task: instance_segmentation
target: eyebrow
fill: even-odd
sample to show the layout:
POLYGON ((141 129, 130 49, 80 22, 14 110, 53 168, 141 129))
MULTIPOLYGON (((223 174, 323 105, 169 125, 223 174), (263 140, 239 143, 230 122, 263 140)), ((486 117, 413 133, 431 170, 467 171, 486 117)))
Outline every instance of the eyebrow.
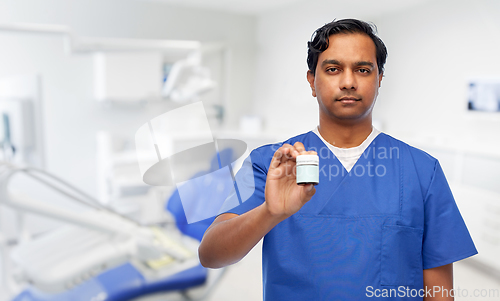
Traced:
POLYGON ((322 67, 329 64, 336 65, 342 65, 342 63, 340 61, 332 59, 326 59, 328 60, 324 60, 321 64, 322 67))
POLYGON ((374 66, 374 63, 367 61, 359 61, 361 62, 357 62, 356 61, 355 66, 371 66, 369 67, 374 68, 375 64, 374 66))
MULTIPOLYGON (((321 64, 322 67, 329 64, 337 65, 341 65, 343 64, 339 61, 334 59, 326 59, 328 60, 324 60, 321 64)), ((354 65, 358 67, 361 66, 369 66, 372 68, 374 68, 375 64, 369 61, 359 61, 360 62, 356 62, 354 65)))

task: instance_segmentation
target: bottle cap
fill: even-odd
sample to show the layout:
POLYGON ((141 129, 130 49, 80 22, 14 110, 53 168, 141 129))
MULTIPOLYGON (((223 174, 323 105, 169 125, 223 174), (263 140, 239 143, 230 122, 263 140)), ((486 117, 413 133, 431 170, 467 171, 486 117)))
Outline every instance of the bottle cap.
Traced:
POLYGON ((319 165, 319 159, 318 155, 300 155, 296 157, 296 162, 297 166, 302 165, 319 165))

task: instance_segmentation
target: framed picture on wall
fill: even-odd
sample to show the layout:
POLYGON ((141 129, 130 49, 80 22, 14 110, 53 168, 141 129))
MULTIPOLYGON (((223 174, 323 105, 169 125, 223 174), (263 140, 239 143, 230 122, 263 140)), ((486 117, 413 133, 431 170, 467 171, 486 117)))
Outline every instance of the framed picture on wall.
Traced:
POLYGON ((500 112, 500 77, 495 78, 493 77, 485 77, 483 78, 478 78, 470 79, 468 85, 468 110, 471 111, 494 112, 500 112))

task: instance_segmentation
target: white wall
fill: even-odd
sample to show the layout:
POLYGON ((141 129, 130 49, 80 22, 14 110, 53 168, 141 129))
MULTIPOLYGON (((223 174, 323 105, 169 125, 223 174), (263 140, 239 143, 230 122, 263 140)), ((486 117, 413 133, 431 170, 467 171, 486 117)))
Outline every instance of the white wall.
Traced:
POLYGON ((379 99, 375 116, 383 120, 387 131, 401 137, 425 136, 429 142, 435 142, 454 147, 464 147, 478 151, 484 150, 492 154, 500 154, 500 141, 498 140, 500 128, 500 114, 467 113, 467 79, 476 76, 500 76, 500 62, 497 57, 500 52, 500 42, 498 38, 500 31, 500 2, 491 0, 469 1, 455 1, 443 0, 431 2, 397 14, 390 14, 377 18, 377 24, 381 35, 388 48, 389 54, 385 77, 383 81, 383 96, 379 99))
MULTIPOLYGON (((21 74, 37 73, 41 75, 46 139, 46 167, 94 196, 96 189, 96 131, 101 130, 115 131, 133 136, 137 128, 152 117, 159 115, 168 108, 164 105, 135 106, 113 109, 100 106, 93 98, 93 64, 91 55, 66 55, 63 50, 63 39, 59 36, 0 32, 0 77, 21 74)), ((196 40, 207 42, 227 42, 230 46, 232 63, 230 71, 231 85, 229 93, 228 124, 236 124, 238 115, 247 110, 251 94, 255 53, 256 17, 197 9, 174 7, 163 4, 126 0, 80 0, 76 1, 54 0, 41 1, 33 0, 22 0, 18 1, 0 0, 0 22, 19 22, 68 25, 77 36, 196 40)))

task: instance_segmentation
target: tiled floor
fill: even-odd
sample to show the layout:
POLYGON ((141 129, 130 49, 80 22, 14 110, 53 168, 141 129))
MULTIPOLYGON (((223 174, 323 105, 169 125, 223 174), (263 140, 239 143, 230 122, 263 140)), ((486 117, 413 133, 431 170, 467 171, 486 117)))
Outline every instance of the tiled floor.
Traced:
MULTIPOLYGON (((261 252, 261 244, 258 244, 242 261, 229 268, 209 299, 209 301, 231 301, 235 300, 242 301, 249 301, 262 300, 261 252)), ((485 274, 473 266, 473 261, 465 260, 454 264, 454 287, 457 293, 455 301, 467 301, 471 300, 482 301, 500 300, 500 278, 496 279, 485 274), (474 294, 479 295, 474 298, 474 294)))

